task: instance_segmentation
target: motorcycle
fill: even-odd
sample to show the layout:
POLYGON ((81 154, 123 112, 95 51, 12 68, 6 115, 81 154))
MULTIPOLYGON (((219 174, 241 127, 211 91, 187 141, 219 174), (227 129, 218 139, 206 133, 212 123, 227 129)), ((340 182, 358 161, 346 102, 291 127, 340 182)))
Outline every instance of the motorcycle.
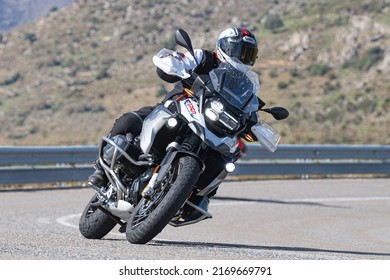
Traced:
MULTIPOLYGON (((100 239, 110 232, 116 225, 120 225, 119 231, 126 234, 127 241, 137 244, 145 244, 159 234, 168 224, 175 227, 193 224, 212 217, 208 210, 209 199, 230 172, 234 171, 236 161, 239 155, 238 141, 240 137, 252 142, 256 140, 271 152, 276 150, 280 137, 277 131, 265 122, 259 120, 258 110, 269 113, 278 121, 287 118, 289 112, 283 107, 264 108, 265 104, 257 95, 260 86, 257 74, 250 70, 244 73, 223 62, 207 75, 197 75, 186 70, 183 63, 183 57, 175 51, 163 49, 153 57, 154 64, 168 74, 178 76, 192 86, 184 90, 183 95, 175 100, 169 100, 157 106, 144 121, 140 135, 120 135, 110 138, 103 136, 99 151, 99 161, 109 180, 108 184, 101 188, 95 188, 96 193, 87 205, 80 218, 79 229, 83 236, 90 239, 100 239)), ((195 58, 190 38, 186 32, 178 29, 175 36, 177 44, 185 48, 195 58)))

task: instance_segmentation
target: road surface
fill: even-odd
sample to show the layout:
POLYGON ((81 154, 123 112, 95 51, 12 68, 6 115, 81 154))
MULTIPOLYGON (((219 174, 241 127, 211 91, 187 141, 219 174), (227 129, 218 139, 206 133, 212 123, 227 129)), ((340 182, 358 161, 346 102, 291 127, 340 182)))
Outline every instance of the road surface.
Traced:
POLYGON ((78 233, 78 219, 94 191, 87 188, 66 188, 20 191, 0 191, 0 259, 17 260, 57 260, 80 259, 86 260, 109 259, 135 259, 139 260, 162 259, 168 260, 209 259, 236 259, 291 260, 390 259, 390 179, 341 179, 327 180, 283 180, 227 182, 221 186, 216 197, 211 201, 210 210, 214 217, 197 224, 179 228, 168 226, 152 241, 145 245, 133 245, 126 241, 126 237, 115 229, 102 240, 87 240, 78 233))

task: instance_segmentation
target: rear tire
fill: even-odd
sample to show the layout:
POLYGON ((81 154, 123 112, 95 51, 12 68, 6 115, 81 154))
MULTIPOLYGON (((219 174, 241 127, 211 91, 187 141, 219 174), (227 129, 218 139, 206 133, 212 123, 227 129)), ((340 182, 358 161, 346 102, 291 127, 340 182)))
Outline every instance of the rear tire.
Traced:
POLYGON ((154 197, 150 199, 142 198, 135 209, 127 225, 126 232, 126 236, 129 242, 136 244, 144 244, 148 242, 163 230, 163 229, 177 213, 187 199, 194 187, 200 172, 200 167, 196 159, 191 156, 185 156, 173 162, 167 176, 166 181, 167 187, 154 197))
POLYGON ((81 234, 85 237, 89 239, 101 239, 106 235, 114 228, 117 223, 107 215, 99 209, 91 205, 92 202, 97 201, 97 194, 95 194, 87 205, 80 218, 79 223, 79 230, 81 234))

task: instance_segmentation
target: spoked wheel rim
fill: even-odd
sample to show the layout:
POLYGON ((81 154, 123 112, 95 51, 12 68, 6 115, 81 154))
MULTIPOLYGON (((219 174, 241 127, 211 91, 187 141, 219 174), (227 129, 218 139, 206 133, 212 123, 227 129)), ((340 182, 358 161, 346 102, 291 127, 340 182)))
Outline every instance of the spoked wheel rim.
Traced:
POLYGON ((179 172, 178 162, 174 162, 171 167, 154 193, 150 198, 142 198, 135 210, 134 218, 130 220, 131 224, 131 229, 133 230, 142 224, 158 206, 168 192, 172 184, 176 179, 179 172))

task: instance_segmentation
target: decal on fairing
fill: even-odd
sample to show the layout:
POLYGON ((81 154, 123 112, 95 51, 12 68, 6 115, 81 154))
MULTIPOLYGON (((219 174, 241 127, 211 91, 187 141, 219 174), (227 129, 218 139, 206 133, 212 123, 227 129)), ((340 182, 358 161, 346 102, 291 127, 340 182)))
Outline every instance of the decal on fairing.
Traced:
POLYGON ((192 103, 190 99, 186 99, 184 102, 184 104, 188 112, 192 118, 197 119, 198 119, 197 115, 198 115, 197 111, 195 107, 192 103))

